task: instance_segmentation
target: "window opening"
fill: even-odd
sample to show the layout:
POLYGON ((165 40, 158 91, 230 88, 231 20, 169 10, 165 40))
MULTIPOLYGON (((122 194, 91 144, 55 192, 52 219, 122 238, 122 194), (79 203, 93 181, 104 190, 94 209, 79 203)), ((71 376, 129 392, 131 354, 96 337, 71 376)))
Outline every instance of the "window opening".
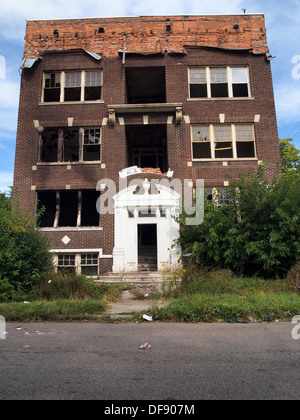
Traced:
POLYGON ((64 141, 63 154, 64 158, 63 161, 66 162, 78 162, 79 160, 79 130, 64 130, 64 141))
POLYGON ((157 103, 166 103, 166 94, 165 71, 165 67, 154 67, 152 68, 127 68, 126 71, 127 97, 127 103, 132 104, 157 103))
POLYGON ((56 213, 56 192, 54 191, 40 191, 37 195, 37 208, 38 212, 42 210, 43 208, 43 211, 40 219, 39 220, 39 225, 41 228, 48 227, 53 227, 56 213))
POLYGON ((58 257, 58 271, 61 272, 68 274, 68 273, 72 274, 76 274, 75 254, 59 254, 58 257))
POLYGON ((78 191, 60 191, 60 201, 59 222, 59 226, 64 227, 77 227, 78 207, 78 191))
POLYGON ((192 143, 193 151, 193 158, 211 158, 211 146, 210 139, 209 126, 193 126, 192 129, 192 139, 193 145, 192 143))
POLYGON ((100 128, 96 128, 98 129, 85 129, 84 132, 83 156, 83 161, 100 161, 100 150, 101 136, 101 132, 100 128))
POLYGON ((81 219, 81 226, 87 227, 98 226, 99 226, 99 214, 97 210, 97 202, 99 198, 99 192, 92 190, 83 190, 82 193, 81 219))
POLYGON ((57 162, 58 158, 58 130, 56 129, 45 129, 41 135, 41 152, 40 161, 43 162, 57 162))
POLYGON ((236 125, 235 130, 236 128, 236 139, 237 157, 240 158, 251 157, 255 158, 254 132, 253 127, 252 125, 251 125, 236 125))
POLYGON ((44 91, 44 102, 59 102, 60 100, 60 90, 61 84, 60 77, 60 73, 45 73, 45 77, 44 82, 45 80, 44 91))
POLYGON ((227 73, 227 69, 225 68, 213 68, 210 70, 211 76, 211 96, 212 98, 221 97, 228 97, 228 90, 227 73))
POLYGON ((231 126, 221 125, 223 126, 214 126, 215 148, 215 158, 233 158, 232 140, 231 131, 231 126))
POLYGON ((65 81, 64 100, 67 101, 80 101, 81 99, 81 73, 79 72, 69 72, 71 73, 66 72, 65 75, 65 81))
POLYGON ((207 97, 207 88, 206 69, 204 68, 195 68, 190 70, 189 74, 190 78, 190 97, 192 98, 196 98, 207 97))
POLYGON ((102 78, 102 73, 98 71, 96 72, 86 72, 85 75, 85 90, 84 97, 85 101, 98 100, 102 99, 101 98, 102 78))
POLYGON ((82 275, 91 276, 98 276, 98 254, 81 254, 81 273, 82 275))
POLYGON ((232 90, 233 88, 233 97, 248 97, 249 95, 248 73, 248 69, 246 68, 231 68, 232 90))

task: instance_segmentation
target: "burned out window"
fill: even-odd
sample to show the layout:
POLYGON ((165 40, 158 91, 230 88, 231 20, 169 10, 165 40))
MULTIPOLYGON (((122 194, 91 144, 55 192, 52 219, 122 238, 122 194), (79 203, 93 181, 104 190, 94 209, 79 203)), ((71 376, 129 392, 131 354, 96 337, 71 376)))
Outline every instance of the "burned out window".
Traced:
POLYGON ((91 254, 81 254, 81 274, 87 276, 97 276, 98 274, 98 265, 99 255, 95 253, 91 254))
POLYGON ((86 72, 85 75, 85 79, 84 100, 86 101, 97 100, 101 99, 102 79, 102 73, 99 71, 95 71, 93 72, 86 72))
POLYGON ((211 152, 210 131, 209 126, 193 126, 192 129, 192 139, 193 157, 194 159, 203 158, 211 158, 211 152))
POLYGON ((85 190, 81 191, 75 190, 69 190, 65 191, 39 191, 37 194, 37 212, 41 214, 39 222, 39 226, 43 228, 70 227, 99 227, 100 218, 97 208, 97 202, 100 195, 96 190, 85 190))
POLYGON ((83 161, 100 161, 101 128, 91 128, 89 129, 84 129, 84 133, 83 154, 83 161))
POLYGON ((229 125, 222 125, 218 126, 214 126, 214 130, 215 150, 215 158, 233 158, 232 136, 231 131, 231 126, 229 125))
POLYGON ((255 157, 254 131, 254 129, 252 125, 236 125, 235 130, 236 128, 236 139, 237 157, 240 158, 255 157))
POLYGON ((78 162, 79 160, 79 130, 75 130, 67 129, 68 130, 64 130, 63 137, 63 161, 66 162, 78 162))
POLYGON ((57 162, 58 160, 58 129, 45 129, 41 135, 41 150, 40 161, 43 162, 57 162))
POLYGON ((64 101, 80 101, 81 99, 81 72, 66 72, 65 75, 65 80, 64 97, 64 101))
POLYGON ((38 222, 40 227, 44 228, 45 227, 53 227, 55 219, 56 213, 56 191, 40 191, 37 195, 37 211, 40 215, 40 218, 38 222))
POLYGON ((59 212, 59 227, 77 227, 78 209, 78 191, 60 191, 59 212))
POLYGON ((59 73, 45 73, 44 80, 44 102, 59 102, 60 100, 61 88, 61 74, 59 73))
POLYGON ((94 227, 99 226, 99 213, 97 209, 97 202, 99 198, 99 192, 98 192, 94 190, 83 190, 81 193, 81 198, 82 202, 81 207, 81 226, 89 227, 96 226, 94 227))

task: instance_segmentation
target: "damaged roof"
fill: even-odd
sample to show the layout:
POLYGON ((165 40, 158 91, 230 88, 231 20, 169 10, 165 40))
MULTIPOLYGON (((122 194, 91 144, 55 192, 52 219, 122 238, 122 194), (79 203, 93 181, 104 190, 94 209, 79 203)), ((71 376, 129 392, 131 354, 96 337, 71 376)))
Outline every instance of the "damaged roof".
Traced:
POLYGON ((93 54, 101 54, 107 57, 115 57, 125 50, 132 54, 136 53, 155 54, 159 53, 168 54, 185 52, 185 47, 199 47, 203 46, 233 50, 248 50, 254 53, 268 54, 268 50, 264 14, 253 15, 243 14, 241 15, 174 16, 107 18, 48 20, 27 21, 24 54, 24 58, 40 57, 40 52, 44 50, 69 50, 81 48, 93 54))

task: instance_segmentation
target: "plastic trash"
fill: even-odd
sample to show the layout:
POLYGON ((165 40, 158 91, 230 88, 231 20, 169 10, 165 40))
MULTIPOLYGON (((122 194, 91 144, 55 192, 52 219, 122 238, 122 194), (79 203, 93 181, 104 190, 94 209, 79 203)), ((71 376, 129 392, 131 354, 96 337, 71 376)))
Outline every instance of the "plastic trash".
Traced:
POLYGON ((268 316, 264 318, 263 322, 268 322, 268 323, 273 321, 272 317, 268 316))
POLYGON ((241 324, 247 324, 247 322, 245 321, 238 320, 229 318, 227 321, 227 322, 232 324, 236 323, 241 324))
POLYGON ((145 343, 138 348, 140 349, 150 349, 151 347, 150 343, 148 342, 145 343))
POLYGON ((144 314, 143 316, 143 320, 144 319, 150 322, 154 320, 153 319, 152 316, 149 316, 144 314))

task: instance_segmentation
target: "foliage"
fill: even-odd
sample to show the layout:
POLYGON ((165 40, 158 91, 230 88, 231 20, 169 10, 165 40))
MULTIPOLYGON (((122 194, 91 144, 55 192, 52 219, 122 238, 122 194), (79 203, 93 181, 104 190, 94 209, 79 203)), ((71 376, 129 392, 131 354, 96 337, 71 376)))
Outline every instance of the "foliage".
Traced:
POLYGON ((299 174, 300 172, 300 150, 295 147, 292 143, 292 139, 288 138, 289 139, 283 139, 279 141, 280 143, 280 151, 281 155, 282 167, 283 174, 290 174, 295 172, 299 174))
POLYGON ((29 212, 21 212, 16 201, 13 207, 10 206, 11 198, 3 198, 2 195, 0 209, 0 301, 22 300, 26 300, 34 294, 35 288, 41 281, 48 271, 52 264, 52 257, 49 251, 49 244, 47 239, 41 235, 40 231, 35 228, 36 218, 29 212))
POLYGON ((179 220, 181 227, 181 234, 179 242, 183 249, 183 254, 191 254, 191 258, 199 267, 205 267, 229 269, 236 273, 243 273, 247 275, 259 274, 266 277, 283 276, 296 263, 300 256, 300 174, 287 175, 279 179, 275 179, 271 185, 265 175, 265 169, 263 164, 255 175, 249 174, 248 180, 241 174, 239 180, 232 180, 231 185, 231 194, 235 204, 218 207, 214 202, 205 202, 205 214, 203 223, 197 226, 186 226, 184 213, 179 220))

